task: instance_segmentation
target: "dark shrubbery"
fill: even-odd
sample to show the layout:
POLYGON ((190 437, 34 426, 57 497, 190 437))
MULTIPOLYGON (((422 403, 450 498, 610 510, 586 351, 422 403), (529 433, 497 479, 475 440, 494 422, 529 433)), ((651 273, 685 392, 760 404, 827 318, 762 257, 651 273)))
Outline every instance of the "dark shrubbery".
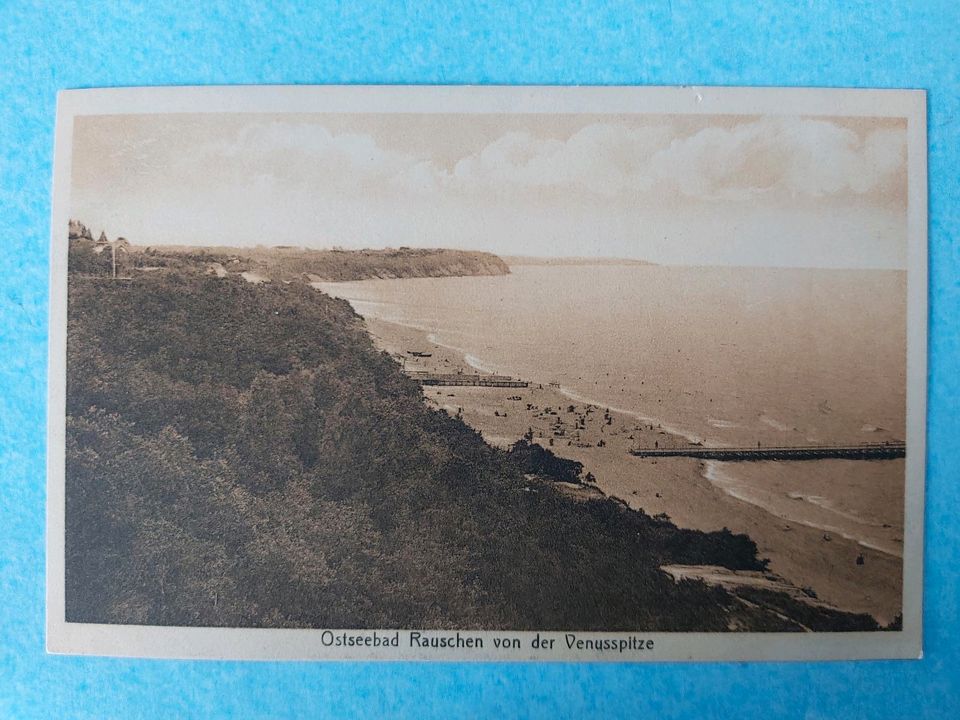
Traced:
POLYGON ((522 473, 545 476, 558 481, 573 483, 579 483, 583 467, 582 463, 572 460, 560 458, 550 451, 538 444, 522 439, 516 442, 508 451, 511 458, 522 473))
POLYGON ((68 248, 68 264, 71 273, 88 275, 107 276, 111 274, 112 263, 110 251, 94 253, 95 243, 91 240, 82 238, 70 240, 68 248))
MULTIPOLYGON (((792 621, 747 606, 725 591, 698 583, 675 583, 657 568, 666 563, 694 562, 757 570, 756 546, 745 536, 684 531, 607 499, 581 503, 557 492, 551 483, 523 479, 525 471, 574 481, 582 468, 521 442, 509 454, 490 447, 463 422, 425 406, 420 389, 387 355, 377 352, 350 306, 298 283, 253 285, 234 278, 217 279, 196 273, 164 271, 128 281, 87 280, 72 275, 69 286, 66 490, 66 619, 83 622, 276 627, 392 627, 554 629, 726 630, 732 627, 790 629, 792 621)), ((812 609, 826 626, 849 630, 850 621, 836 622, 812 609)))

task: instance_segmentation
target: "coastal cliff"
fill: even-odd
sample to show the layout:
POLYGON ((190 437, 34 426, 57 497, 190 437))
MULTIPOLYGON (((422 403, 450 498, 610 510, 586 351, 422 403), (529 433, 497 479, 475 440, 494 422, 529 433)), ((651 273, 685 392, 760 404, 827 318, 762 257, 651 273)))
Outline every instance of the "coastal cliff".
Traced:
MULTIPOLYGON (((444 249, 422 249, 403 248, 396 250, 327 251, 312 253, 308 250, 298 258, 309 264, 311 281, 344 281, 377 278, 390 279, 399 278, 498 275, 510 274, 509 267, 502 259, 492 253, 444 249)), ((284 259, 287 251, 281 251, 284 259)))
MULTIPOLYGON (((873 618, 807 605, 781 593, 751 599, 697 580, 674 581, 663 566, 711 566, 753 573, 766 567, 750 537, 736 533, 690 531, 606 497, 575 499, 559 488, 569 476, 550 477, 549 451, 541 448, 537 459, 496 449, 458 418, 424 404, 422 390, 387 353, 379 352, 352 307, 298 282, 254 282, 231 273, 209 274, 210 254, 152 254, 156 269, 118 283, 71 271, 68 304, 66 482, 66 611, 68 621, 196 626, 448 628, 612 630, 876 630, 873 618)), ((431 265, 407 265, 425 273, 431 265)))
MULTIPOLYGON (((142 246, 132 245, 124 240, 124 251, 118 258, 120 272, 130 275, 167 270, 210 272, 221 276, 248 273, 262 280, 283 281, 334 282, 373 279, 503 275, 511 273, 508 264, 493 253, 464 250, 404 247, 372 250, 313 249, 283 246, 243 248, 172 245, 142 246)), ((71 269, 89 274, 105 274, 111 265, 100 260, 111 255, 96 252, 119 242, 109 240, 104 232, 96 243, 89 228, 77 220, 71 220, 69 226, 71 269)))

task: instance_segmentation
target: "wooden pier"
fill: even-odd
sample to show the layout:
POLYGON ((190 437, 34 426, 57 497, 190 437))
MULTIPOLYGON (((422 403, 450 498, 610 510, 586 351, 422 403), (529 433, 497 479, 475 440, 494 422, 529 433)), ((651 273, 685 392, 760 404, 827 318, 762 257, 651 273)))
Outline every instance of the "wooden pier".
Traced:
POLYGON ((632 455, 645 458, 686 457, 726 461, 747 461, 784 460, 795 461, 827 459, 879 460, 901 458, 906 456, 906 444, 901 442, 873 443, 855 445, 825 445, 766 447, 708 447, 696 445, 668 448, 643 448, 629 451, 632 455))
POLYGON ((409 376, 426 386, 468 386, 524 388, 530 386, 527 381, 515 379, 509 376, 453 373, 444 374, 425 372, 411 372, 409 376))

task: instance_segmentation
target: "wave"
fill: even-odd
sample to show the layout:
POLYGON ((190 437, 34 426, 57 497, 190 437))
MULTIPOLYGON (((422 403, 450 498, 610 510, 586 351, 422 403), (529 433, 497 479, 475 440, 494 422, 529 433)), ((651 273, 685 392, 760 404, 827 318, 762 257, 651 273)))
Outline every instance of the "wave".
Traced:
POLYGON ((760 421, 769 426, 781 432, 787 432, 792 430, 796 430, 796 428, 786 425, 771 416, 762 413, 759 417, 760 421))
POLYGON ((861 516, 855 513, 839 509, 827 498, 819 495, 810 495, 798 492, 787 493, 787 497, 794 500, 799 500, 813 505, 833 514, 852 521, 860 525, 872 527, 882 527, 883 523, 867 520, 861 516))
POLYGON ((561 385, 558 389, 561 394, 575 401, 605 409, 612 412, 629 416, 649 425, 653 425, 673 435, 682 437, 693 443, 705 443, 706 439, 692 431, 672 424, 660 418, 649 416, 635 410, 619 407, 584 395, 573 389, 561 385))
POLYGON ((709 417, 705 420, 713 427, 720 429, 738 428, 741 425, 733 421, 726 420, 720 419, 716 419, 709 417))
POLYGON ((463 355, 465 363, 472 368, 481 372, 491 374, 498 374, 498 370, 483 360, 476 357, 468 353, 464 353, 463 355))
MULTIPOLYGON (((859 545, 893 557, 903 558, 903 550, 894 543, 888 543, 866 535, 857 533, 850 529, 822 522, 818 522, 789 512, 751 493, 749 488, 737 478, 723 470, 719 461, 706 460, 702 464, 701 475, 714 486, 730 497, 757 507, 776 517, 798 524, 838 535, 859 545)), ((828 505, 826 501, 818 496, 803 496, 799 494, 790 494, 790 499, 800 499, 859 525, 877 527, 876 523, 871 523, 851 513, 836 510, 828 505), (825 502, 813 502, 809 498, 816 498, 825 502)))

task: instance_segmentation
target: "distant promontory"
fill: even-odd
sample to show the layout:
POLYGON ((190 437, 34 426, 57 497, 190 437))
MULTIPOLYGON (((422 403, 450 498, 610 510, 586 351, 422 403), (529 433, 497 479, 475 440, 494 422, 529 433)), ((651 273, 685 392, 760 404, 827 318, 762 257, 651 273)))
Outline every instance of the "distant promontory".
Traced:
POLYGON ((179 244, 144 246, 133 245, 121 238, 110 240, 104 232, 100 232, 100 239, 95 241, 92 233, 82 222, 70 220, 69 234, 75 262, 70 267, 93 274, 99 274, 95 255, 102 255, 103 273, 112 272, 107 259, 116 255, 118 272, 124 273, 205 267, 219 274, 253 273, 264 279, 281 281, 304 280, 312 282, 402 278, 505 275, 511 273, 508 264, 493 253, 462 250, 400 247, 396 248, 351 250, 335 249, 313 249, 280 245, 269 247, 261 245, 249 248, 183 245, 179 244), (100 253, 108 248, 120 252, 100 253))

